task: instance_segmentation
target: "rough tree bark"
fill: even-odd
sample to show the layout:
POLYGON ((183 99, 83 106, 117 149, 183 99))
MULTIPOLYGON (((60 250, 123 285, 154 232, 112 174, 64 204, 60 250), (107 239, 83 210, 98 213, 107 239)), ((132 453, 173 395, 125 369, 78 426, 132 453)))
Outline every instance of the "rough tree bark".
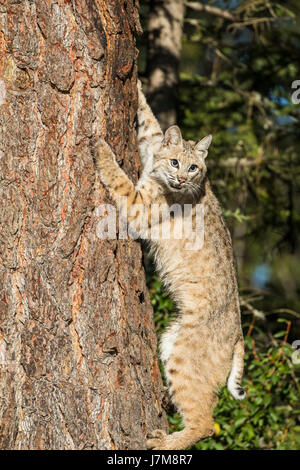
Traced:
POLYGON ((133 241, 99 240, 96 235, 97 218, 95 208, 109 199, 95 171, 90 145, 95 134, 100 135, 112 145, 124 169, 136 180, 139 166, 136 148, 135 119, 137 102, 136 85, 136 54, 134 34, 140 29, 135 0, 118 0, 106 2, 98 0, 0 0, 1 31, 0 36, 0 159, 1 220, 0 311, 0 449, 127 449, 144 448, 146 434, 153 429, 166 427, 166 420, 161 408, 161 380, 156 357, 156 342, 151 308, 145 282, 139 244, 133 241))
POLYGON ((176 110, 179 64, 182 40, 182 35, 185 7, 183 0, 151 0, 150 5, 148 28, 147 67, 146 73, 148 80, 147 96, 149 103, 161 125, 164 130, 168 127, 176 123, 176 110))

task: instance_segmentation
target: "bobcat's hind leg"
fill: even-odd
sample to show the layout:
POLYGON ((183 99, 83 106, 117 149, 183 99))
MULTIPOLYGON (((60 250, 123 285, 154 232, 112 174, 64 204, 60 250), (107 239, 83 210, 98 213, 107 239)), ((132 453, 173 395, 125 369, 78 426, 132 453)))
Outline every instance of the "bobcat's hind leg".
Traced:
POLYGON ((167 435, 163 430, 156 430, 151 433, 147 442, 147 448, 155 450, 183 450, 189 447, 204 438, 213 435, 214 432, 213 427, 212 423, 205 431, 203 427, 200 433, 199 426, 193 427, 187 427, 181 431, 172 433, 173 434, 167 435))
POLYGON ((212 353, 212 359, 207 349, 207 344, 201 344, 201 330, 197 331, 195 326, 193 333, 185 327, 181 328, 179 323, 174 323, 164 336, 162 342, 163 349, 166 345, 170 348, 162 351, 162 359, 167 359, 165 369, 172 400, 182 416, 185 428, 181 431, 168 435, 160 430, 154 430, 147 442, 148 448, 159 450, 178 450, 187 448, 200 440, 213 434, 214 430, 212 413, 217 401, 216 391, 220 376, 219 372, 221 368, 218 363, 214 370, 214 361, 219 362, 219 358, 212 353))

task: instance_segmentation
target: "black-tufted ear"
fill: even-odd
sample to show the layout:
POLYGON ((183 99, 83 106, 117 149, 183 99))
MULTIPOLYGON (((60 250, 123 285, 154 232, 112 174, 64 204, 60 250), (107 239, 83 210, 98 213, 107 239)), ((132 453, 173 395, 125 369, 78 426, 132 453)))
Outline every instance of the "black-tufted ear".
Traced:
POLYGON ((208 149, 212 141, 212 135, 208 135, 197 142, 194 149, 198 156, 203 158, 207 158, 206 157, 208 153, 208 149))
POLYGON ((181 132, 178 126, 177 125, 173 125, 166 130, 164 137, 164 143, 168 145, 174 145, 176 146, 181 144, 182 142, 182 137, 181 132))

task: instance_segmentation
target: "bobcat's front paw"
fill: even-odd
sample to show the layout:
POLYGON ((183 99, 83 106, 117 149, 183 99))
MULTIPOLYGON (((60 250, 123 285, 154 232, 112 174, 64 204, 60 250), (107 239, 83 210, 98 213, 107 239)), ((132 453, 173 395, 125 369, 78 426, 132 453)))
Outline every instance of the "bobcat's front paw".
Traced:
POLYGON ((110 147, 106 142, 104 139, 100 138, 96 140, 94 145, 95 153, 98 154, 98 153, 102 156, 106 154, 111 154, 112 152, 110 147))
POLYGON ((94 145, 94 154, 96 165, 99 171, 106 167, 106 162, 110 161, 114 161, 115 159, 114 155, 110 147, 103 139, 99 138, 100 139, 97 139, 94 145))

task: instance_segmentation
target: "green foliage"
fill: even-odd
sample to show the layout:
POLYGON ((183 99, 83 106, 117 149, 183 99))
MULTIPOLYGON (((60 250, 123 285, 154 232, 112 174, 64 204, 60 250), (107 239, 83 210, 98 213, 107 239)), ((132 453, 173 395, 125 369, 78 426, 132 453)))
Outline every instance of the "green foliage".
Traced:
POLYGON ((223 213, 224 217, 227 218, 231 217, 235 219, 236 221, 241 222, 246 221, 250 219, 250 216, 248 216, 241 214, 240 209, 241 208, 236 208, 235 211, 228 210, 224 210, 223 213))
MULTIPOLYGON (((295 350, 286 342, 290 330, 291 322, 283 318, 278 318, 276 330, 272 333, 265 322, 260 321, 259 327, 255 325, 254 317, 251 323, 244 321, 245 339, 245 376, 243 384, 247 391, 247 397, 244 401, 240 402, 232 398, 226 387, 221 390, 219 402, 214 412, 215 428, 215 435, 198 443, 194 448, 199 450, 210 449, 222 450, 229 449, 233 450, 268 449, 300 449, 300 427, 297 423, 297 418, 300 413, 300 404, 299 400, 300 382, 296 375, 298 365, 292 364, 292 355, 295 350)), ((173 311, 173 306, 167 295, 163 290, 161 283, 155 275, 149 278, 149 285, 151 300, 155 313, 155 320, 159 336, 168 324, 173 311)), ((181 419, 178 414, 168 416, 171 432, 177 431, 182 428, 181 419)))

